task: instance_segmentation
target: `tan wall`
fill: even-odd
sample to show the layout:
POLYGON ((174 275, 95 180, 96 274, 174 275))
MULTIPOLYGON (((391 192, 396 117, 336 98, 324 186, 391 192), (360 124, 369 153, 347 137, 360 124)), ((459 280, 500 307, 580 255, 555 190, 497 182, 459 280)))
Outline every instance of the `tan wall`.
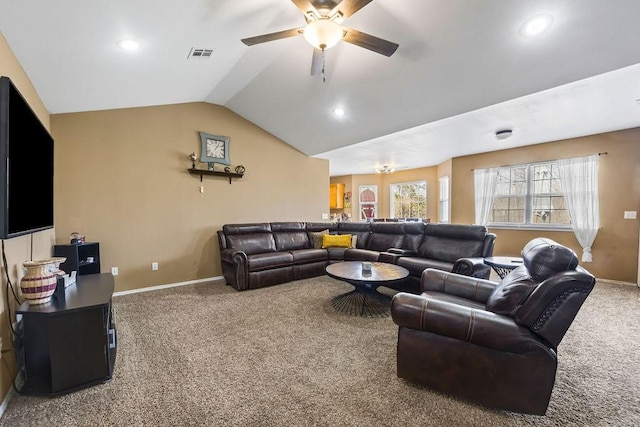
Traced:
MULTIPOLYGON (((635 283, 637 279, 639 220, 623 220, 624 211, 640 211, 640 127, 627 130, 511 149, 457 158, 453 158, 452 177, 452 222, 470 224, 474 222, 473 169, 536 162, 605 152, 609 154, 600 156, 599 169, 600 220, 601 226, 593 246, 593 262, 581 264, 598 278, 635 283)), ((494 255, 517 255, 530 239, 541 236, 550 238, 570 247, 581 256, 582 250, 572 232, 548 231, 531 231, 490 229, 498 235, 494 255)))
POLYGON ((101 270, 108 273, 114 265, 120 269, 116 279, 116 290, 127 290, 221 275, 216 231, 226 223, 285 221, 320 221, 322 212, 328 212, 328 161, 308 157, 224 107, 203 103, 186 104, 55 115, 51 117, 52 131, 56 141, 56 242, 67 243, 71 232, 77 231, 85 235, 87 240, 100 242, 101 270), (203 176, 204 194, 199 192, 200 178, 187 173, 190 163, 186 156, 193 151, 200 157, 201 145, 198 131, 230 137, 230 159, 233 165, 243 164, 246 169, 244 177, 231 182, 222 177, 203 176), (151 262, 159 262, 159 271, 151 271, 151 262))
MULTIPOLYGON (((51 247, 54 241, 54 230, 45 230, 34 234, 10 239, 4 241, 8 270, 13 287, 19 296, 19 279, 23 276, 22 263, 29 260, 45 258, 51 256, 51 247)), ((48 113, 31 82, 14 55, 1 32, 0 35, 0 75, 9 77, 33 109, 47 129, 49 129, 50 121, 48 113)), ((4 399, 11 387, 16 371, 16 366, 12 343, 12 335, 6 312, 7 308, 6 293, 6 279, 3 266, 0 280, 2 292, 0 292, 0 335, 2 339, 2 358, 8 363, 11 374, 7 373, 6 367, 0 367, 0 402, 4 399)), ((11 309, 12 319, 15 319, 15 311, 17 305, 10 291, 9 302, 11 309)))
MULTIPOLYGON (((352 209, 344 209, 344 212, 351 213, 354 221, 358 221, 360 217, 358 212, 359 206, 358 194, 359 186, 366 185, 378 185, 378 217, 386 218, 390 217, 390 185, 399 183, 412 182, 423 180, 427 180, 427 217, 434 221, 437 217, 438 203, 438 167, 427 167, 400 171, 389 174, 371 174, 330 177, 330 183, 345 183, 345 192, 352 191, 352 209)), ((340 212, 343 210, 336 210, 340 212)))

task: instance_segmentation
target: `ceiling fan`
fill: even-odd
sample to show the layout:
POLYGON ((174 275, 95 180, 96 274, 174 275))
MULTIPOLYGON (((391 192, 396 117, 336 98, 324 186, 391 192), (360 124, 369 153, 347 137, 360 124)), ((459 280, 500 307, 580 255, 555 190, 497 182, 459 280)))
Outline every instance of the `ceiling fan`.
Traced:
POLYGON ((241 41, 248 46, 301 35, 314 47, 311 70, 311 75, 316 75, 324 71, 324 51, 334 46, 341 40, 389 57, 395 52, 399 45, 395 43, 340 25, 346 19, 367 5, 373 0, 291 0, 303 12, 307 25, 304 27, 276 32, 243 39, 241 41))

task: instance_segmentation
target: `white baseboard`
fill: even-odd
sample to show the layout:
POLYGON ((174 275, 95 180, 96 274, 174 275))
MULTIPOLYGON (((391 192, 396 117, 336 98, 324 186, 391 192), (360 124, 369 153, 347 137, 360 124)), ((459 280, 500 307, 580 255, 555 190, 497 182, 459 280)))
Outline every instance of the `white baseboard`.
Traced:
POLYGON ((181 282, 168 284, 153 286, 130 290, 114 292, 113 297, 138 293, 152 291, 163 289, 194 284, 199 283, 212 281, 219 280, 224 280, 224 276, 218 276, 214 277, 181 282))
MULTIPOLYGON (((3 401, 0 405, 0 419, 7 408, 11 398, 17 393, 12 384, 3 401)), ((16 386, 20 389, 24 386, 24 378, 20 372, 15 379, 16 386)))
POLYGON ((640 285, 636 283, 630 282, 620 281, 608 279, 597 278, 596 281, 598 282, 610 284, 621 285, 637 287, 639 287, 640 285))

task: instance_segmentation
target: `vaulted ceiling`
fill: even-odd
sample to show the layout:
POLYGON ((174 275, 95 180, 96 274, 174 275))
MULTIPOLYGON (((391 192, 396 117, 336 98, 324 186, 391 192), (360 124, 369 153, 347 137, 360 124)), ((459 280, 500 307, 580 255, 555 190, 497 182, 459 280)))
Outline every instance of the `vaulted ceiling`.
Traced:
POLYGON ((343 25, 400 44, 391 58, 343 41, 325 52, 325 75, 310 76, 313 49, 301 35, 248 47, 240 39, 305 26, 305 19, 299 8, 291 0, 118 0, 102 1, 70 0, 0 0, 0 28, 51 114, 201 101, 224 105, 307 155, 330 159, 331 175, 370 173, 382 165, 400 168, 431 166, 456 156, 640 126, 640 25, 640 0, 565 0, 374 0, 344 21, 343 25), (528 19, 544 14, 552 18, 548 30, 533 38, 522 34, 528 19), (130 52, 117 47, 118 41, 136 39, 140 48, 130 52), (496 142, 495 131, 506 128, 514 129, 511 139, 496 142), (214 49, 209 58, 189 58, 192 49, 214 49), (345 109, 343 117, 336 117, 332 111, 338 107, 345 109))

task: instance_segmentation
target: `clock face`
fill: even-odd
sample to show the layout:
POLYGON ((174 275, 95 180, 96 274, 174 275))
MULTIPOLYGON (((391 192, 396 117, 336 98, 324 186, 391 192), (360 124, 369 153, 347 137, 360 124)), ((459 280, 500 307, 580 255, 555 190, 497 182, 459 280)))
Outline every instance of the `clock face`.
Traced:
POLYGON ((225 146, 224 141, 215 140, 211 139, 207 139, 206 144, 206 155, 209 157, 214 158, 225 159, 225 146))

